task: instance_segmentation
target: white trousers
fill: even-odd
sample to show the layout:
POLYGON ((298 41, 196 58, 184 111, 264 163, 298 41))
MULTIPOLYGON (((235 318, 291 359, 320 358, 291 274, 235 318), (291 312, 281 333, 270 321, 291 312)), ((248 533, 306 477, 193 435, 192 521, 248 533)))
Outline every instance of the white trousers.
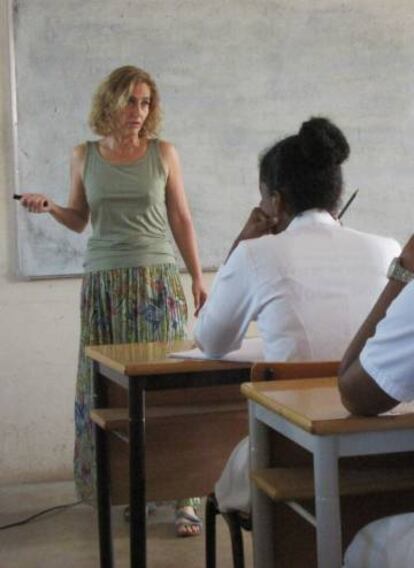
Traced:
POLYGON ((387 517, 370 523, 359 531, 347 549, 344 559, 344 568, 413 568, 414 564, 414 512, 387 517))
POLYGON ((233 510, 242 511, 246 513, 250 513, 251 507, 251 497, 249 473, 249 439, 247 436, 236 446, 231 454, 221 475, 215 486, 215 493, 220 511, 225 512, 233 510))

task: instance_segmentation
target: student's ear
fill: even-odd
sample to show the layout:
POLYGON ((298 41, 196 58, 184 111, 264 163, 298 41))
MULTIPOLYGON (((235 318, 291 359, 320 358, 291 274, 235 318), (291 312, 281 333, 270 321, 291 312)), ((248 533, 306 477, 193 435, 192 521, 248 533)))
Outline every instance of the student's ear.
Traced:
POLYGON ((284 202, 282 194, 278 191, 276 191, 271 195, 272 215, 277 218, 278 218, 283 214, 284 210, 284 202))
POLYGON ((279 233, 283 231, 288 227, 294 216, 290 212, 285 199, 282 193, 278 191, 271 195, 272 217, 278 221, 272 231, 275 234, 279 233))

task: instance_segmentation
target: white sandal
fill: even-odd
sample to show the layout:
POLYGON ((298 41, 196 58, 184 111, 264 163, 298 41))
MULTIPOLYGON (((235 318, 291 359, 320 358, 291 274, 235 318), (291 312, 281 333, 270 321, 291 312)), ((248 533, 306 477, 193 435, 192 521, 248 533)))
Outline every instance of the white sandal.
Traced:
POLYGON ((176 512, 175 521, 176 533, 178 537, 186 537, 199 536, 201 531, 202 523, 201 519, 195 514, 188 513, 181 509, 177 509, 176 512), (192 528, 197 527, 199 531, 194 533, 188 530, 186 527, 192 528))

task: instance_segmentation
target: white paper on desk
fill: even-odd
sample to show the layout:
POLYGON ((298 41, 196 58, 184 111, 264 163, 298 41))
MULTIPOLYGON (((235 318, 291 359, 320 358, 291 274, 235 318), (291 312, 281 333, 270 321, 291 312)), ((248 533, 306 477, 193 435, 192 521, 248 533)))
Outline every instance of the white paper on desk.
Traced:
MULTIPOLYGON (((242 344, 240 349, 228 353, 219 359, 222 360, 237 362, 257 362, 265 360, 264 359, 262 338, 248 338, 243 340, 242 344)), ((200 349, 195 348, 187 351, 170 353, 168 357, 187 359, 212 359, 206 356, 200 349)))
POLYGON ((403 402, 399 404, 391 410, 381 414, 381 416, 400 415, 405 414, 409 414, 414 413, 414 401, 410 402, 403 402))

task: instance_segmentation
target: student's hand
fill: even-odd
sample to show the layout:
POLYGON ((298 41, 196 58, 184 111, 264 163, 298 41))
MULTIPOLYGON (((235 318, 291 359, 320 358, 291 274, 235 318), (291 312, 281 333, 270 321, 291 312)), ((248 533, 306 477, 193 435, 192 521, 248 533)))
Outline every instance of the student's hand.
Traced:
POLYGON ((414 273, 414 236, 413 234, 404 247, 400 256, 400 263, 402 267, 414 273))
POLYGON ((255 207, 252 211, 238 238, 238 242, 249 239, 258 238, 264 235, 273 233, 277 226, 278 221, 277 218, 271 218, 259 207, 255 207))
POLYGON ((201 278, 193 279, 192 286, 192 290, 195 310, 194 315, 196 318, 207 299, 207 292, 205 288, 204 284, 201 278))
POLYGON ((239 235, 234 242, 230 250, 226 260, 226 262, 233 251, 241 241, 260 237, 269 234, 275 234, 277 231, 278 219, 269 217, 260 207, 257 207, 252 210, 246 223, 239 235))
POLYGON ((52 211, 52 201, 46 196, 42 194, 36 193, 23 193, 20 202, 22 206, 26 208, 29 212, 34 213, 46 213, 52 211))

